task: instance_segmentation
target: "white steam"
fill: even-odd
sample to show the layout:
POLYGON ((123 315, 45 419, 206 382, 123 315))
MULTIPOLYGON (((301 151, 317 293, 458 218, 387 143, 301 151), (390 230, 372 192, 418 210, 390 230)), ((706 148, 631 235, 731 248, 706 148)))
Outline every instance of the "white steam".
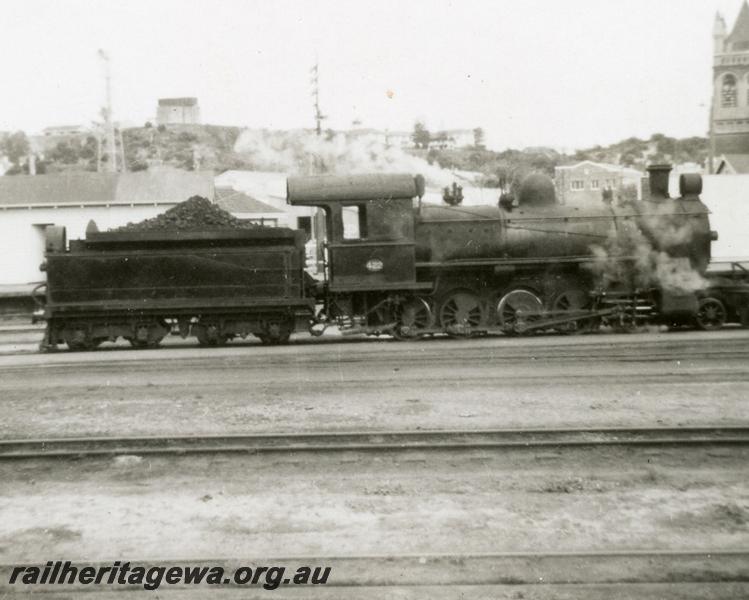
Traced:
POLYGON ((379 172, 389 173, 400 172, 423 175, 429 184, 436 186, 448 186, 456 179, 451 172, 432 165, 420 158, 404 152, 400 147, 386 144, 381 137, 373 134, 351 135, 336 133, 318 135, 308 131, 285 131, 245 130, 240 135, 233 149, 252 163, 254 170, 283 172, 289 175, 337 174, 342 175, 379 172))
POLYGON ((684 255, 684 248, 693 241, 695 232, 689 219, 680 218, 675 212, 675 207, 665 204, 648 206, 648 214, 640 217, 639 226, 612 228, 606 241, 601 245, 591 247, 595 260, 592 269, 600 278, 604 287, 616 282, 625 282, 638 288, 659 287, 672 292, 688 293, 704 289, 709 283, 692 265, 689 258, 684 255))

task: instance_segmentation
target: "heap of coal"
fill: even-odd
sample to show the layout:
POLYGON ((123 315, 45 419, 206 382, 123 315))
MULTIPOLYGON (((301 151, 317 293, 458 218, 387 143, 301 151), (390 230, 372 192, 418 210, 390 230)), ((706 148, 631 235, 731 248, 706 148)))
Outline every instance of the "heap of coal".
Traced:
POLYGON ((132 223, 110 230, 115 232, 166 231, 197 231, 231 229, 242 229, 255 228, 260 226, 244 220, 238 219, 206 198, 199 196, 193 196, 187 200, 169 209, 160 215, 137 223, 132 223))

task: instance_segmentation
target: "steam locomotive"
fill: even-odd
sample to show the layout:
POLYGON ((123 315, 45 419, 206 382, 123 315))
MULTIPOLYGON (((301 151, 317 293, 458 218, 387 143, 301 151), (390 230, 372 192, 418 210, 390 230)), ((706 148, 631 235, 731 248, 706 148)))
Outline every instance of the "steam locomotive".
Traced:
POLYGON ((423 202, 424 180, 419 176, 395 174, 295 177, 287 180, 287 203, 319 208, 325 231, 321 281, 304 271, 305 233, 284 228, 183 232, 94 232, 67 245, 63 227, 47 229, 45 315, 47 326, 44 348, 64 343, 71 349, 88 349, 122 336, 138 347, 156 346, 167 334, 194 335, 202 345, 216 345, 251 334, 270 344, 286 342, 292 332, 304 329, 317 336, 333 324, 344 333, 386 334, 401 338, 438 334, 461 336, 499 332, 509 335, 546 331, 577 333, 593 330, 603 324, 626 331, 648 321, 716 329, 728 320, 748 320, 747 283, 711 278, 706 274, 714 232, 710 231, 707 207, 699 199, 702 185, 700 175, 681 175, 679 198, 668 198, 669 166, 653 166, 643 201, 578 206, 558 204, 552 180, 543 175, 531 175, 523 183, 516 198, 504 196, 497 206, 436 205, 423 202))

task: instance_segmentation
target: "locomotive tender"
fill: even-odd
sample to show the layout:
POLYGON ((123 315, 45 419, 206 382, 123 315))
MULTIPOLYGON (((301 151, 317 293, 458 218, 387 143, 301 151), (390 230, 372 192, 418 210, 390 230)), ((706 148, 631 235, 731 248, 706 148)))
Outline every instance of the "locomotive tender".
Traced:
POLYGON ((281 228, 187 232, 92 232, 66 246, 64 228, 48 227, 46 260, 47 282, 44 314, 47 326, 44 347, 65 343, 72 349, 90 348, 122 336, 138 347, 156 346, 169 332, 195 336, 202 345, 219 345, 234 337, 252 334, 267 343, 284 343, 292 332, 308 328, 314 336, 333 324, 344 332, 411 337, 439 333, 455 335, 495 332, 517 334, 547 330, 571 333, 594 329, 602 322, 624 330, 650 319, 666 323, 694 322, 706 329, 719 327, 726 319, 746 310, 746 288, 731 286, 741 299, 728 307, 720 295, 722 287, 704 279, 714 232, 710 232, 707 209, 700 200, 700 175, 681 176, 679 199, 668 198, 668 167, 651 167, 649 191, 645 200, 616 205, 602 201, 598 206, 558 205, 550 178, 533 174, 523 183, 515 203, 503 198, 498 206, 465 207, 423 204, 424 180, 410 175, 373 175, 289 177, 287 203, 321 208, 325 227, 324 274, 320 282, 304 272, 304 232, 281 228))

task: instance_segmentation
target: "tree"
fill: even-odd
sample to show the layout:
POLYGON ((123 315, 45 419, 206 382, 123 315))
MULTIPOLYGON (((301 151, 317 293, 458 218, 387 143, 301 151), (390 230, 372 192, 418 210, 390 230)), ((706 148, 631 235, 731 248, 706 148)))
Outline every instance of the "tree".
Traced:
POLYGON ((620 156, 619 163, 624 166, 629 167, 633 167, 637 162, 640 156, 633 151, 629 151, 624 153, 620 156))
POLYGON ((89 135, 81 146, 79 153, 79 157, 83 159, 88 160, 94 159, 97 155, 98 150, 97 145, 97 139, 93 136, 89 135))
POLYGON ((419 148, 427 149, 431 140, 431 135, 423 122, 417 121, 414 125, 412 136, 411 136, 415 146, 419 148))
POLYGON ((22 131, 18 131, 9 135, 3 140, 0 146, 0 150, 14 165, 19 166, 21 162, 21 159, 25 158, 30 152, 30 146, 26 134, 22 131))
POLYGON ((473 131, 474 143, 474 147, 478 149, 484 149, 485 147, 484 143, 485 137, 484 129, 480 127, 476 127, 473 131))
POLYGON ((73 164, 77 163, 79 157, 78 152, 74 146, 68 140, 63 140, 58 142, 53 150, 49 152, 49 158, 53 161, 65 164, 73 164))

